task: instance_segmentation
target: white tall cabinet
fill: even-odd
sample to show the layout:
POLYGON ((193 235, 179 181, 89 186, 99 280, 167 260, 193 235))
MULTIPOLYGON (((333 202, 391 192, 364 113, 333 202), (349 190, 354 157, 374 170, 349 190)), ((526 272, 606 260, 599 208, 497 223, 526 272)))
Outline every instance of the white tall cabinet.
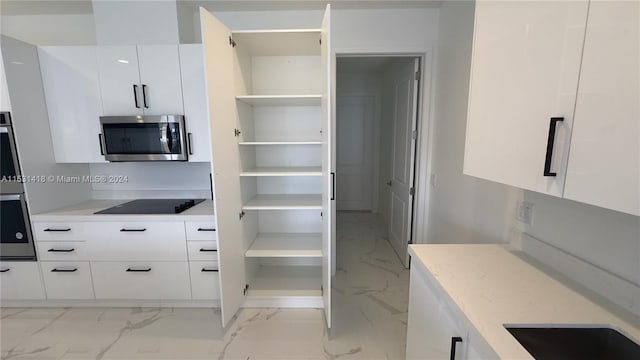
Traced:
POLYGON ((562 2, 480 1, 476 3, 474 37, 464 167, 465 174, 555 196, 562 197, 640 216, 640 158, 638 55, 638 2, 583 0, 562 2))
POLYGON ((323 307, 330 327, 331 188, 330 165, 328 153, 330 95, 329 90, 329 9, 321 29, 288 29, 253 31, 232 31, 205 10, 201 10, 201 18, 212 143, 212 162, 219 228, 219 263, 223 325, 227 324, 240 306, 277 307, 323 307))

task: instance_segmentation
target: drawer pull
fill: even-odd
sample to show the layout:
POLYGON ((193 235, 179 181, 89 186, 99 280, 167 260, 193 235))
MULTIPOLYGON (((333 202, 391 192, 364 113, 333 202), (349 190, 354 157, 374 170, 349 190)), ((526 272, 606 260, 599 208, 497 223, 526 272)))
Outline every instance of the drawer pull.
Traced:
POLYGON ((202 268, 201 271, 204 272, 218 272, 218 269, 208 268, 204 267, 206 268, 202 268))
POLYGON ((149 272, 151 271, 151 267, 147 267, 149 268, 127 268, 126 272, 149 272))
POLYGON ((458 342, 462 342, 464 340, 460 337, 453 337, 452 336, 451 341, 450 360, 455 360, 456 354, 456 346, 458 342))
POLYGON ((68 269, 62 268, 55 268, 50 271, 52 272, 75 272, 79 269, 77 268, 68 269))
POLYGON ((4 273, 10 271, 10 268, 2 268, 1 270, 0 268, 0 273, 4 273))
POLYGON ((123 228, 119 230, 122 232, 143 232, 147 230, 146 228, 138 229, 129 229, 123 228))
POLYGON ((197 231, 202 232, 214 232, 217 230, 214 228, 198 228, 197 231))
POLYGON ((65 249, 58 249, 52 248, 47 251, 49 252, 62 252, 67 253, 75 251, 75 248, 65 249))
POLYGON ((217 249, 202 248, 198 251, 203 252, 217 252, 217 249))
POLYGON ((66 232, 71 231, 71 228, 59 229, 55 229, 48 228, 43 230, 43 231, 48 232, 66 232))

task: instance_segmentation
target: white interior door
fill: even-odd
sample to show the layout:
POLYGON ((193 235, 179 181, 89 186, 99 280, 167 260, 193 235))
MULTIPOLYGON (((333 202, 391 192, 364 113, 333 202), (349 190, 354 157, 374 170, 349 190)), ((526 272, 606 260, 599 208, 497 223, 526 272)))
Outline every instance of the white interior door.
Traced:
POLYGON ((239 216, 241 209, 239 151, 237 141, 233 134, 238 122, 238 116, 235 98, 235 81, 233 72, 235 61, 234 52, 228 40, 232 33, 227 27, 208 12, 201 8, 200 12, 208 102, 208 107, 212 144, 212 169, 215 191, 215 208, 219 224, 218 257, 219 263, 221 311, 223 327, 227 325, 245 301, 244 290, 246 282, 244 255, 243 231, 239 216))
POLYGON ((337 188, 336 203, 337 210, 372 210, 373 184, 373 133, 375 109, 375 96, 369 95, 344 95, 337 98, 336 110, 337 120, 337 166, 336 181, 341 185, 337 188))
POLYGON ((389 236, 390 242, 404 264, 408 267, 409 259, 407 247, 411 239, 411 232, 413 199, 415 151, 418 95, 418 87, 419 81, 415 78, 419 68, 419 60, 415 59, 406 65, 397 73, 396 78, 393 82, 394 94, 392 157, 392 178, 388 184, 391 188, 389 236))
POLYGON ((332 138, 334 130, 332 126, 332 109, 331 104, 332 96, 332 82, 330 32, 330 5, 327 5, 322 23, 321 44, 322 114, 322 167, 323 181, 322 202, 323 206, 322 249, 322 280, 324 309, 327 327, 331 329, 331 286, 333 229, 335 228, 334 217, 335 207, 334 209, 335 167, 332 157, 334 152, 335 143, 332 138))

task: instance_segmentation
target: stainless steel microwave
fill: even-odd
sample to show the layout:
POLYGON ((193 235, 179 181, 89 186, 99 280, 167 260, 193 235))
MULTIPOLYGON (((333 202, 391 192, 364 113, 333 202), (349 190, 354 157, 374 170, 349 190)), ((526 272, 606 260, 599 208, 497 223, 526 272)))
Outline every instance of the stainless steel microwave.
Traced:
POLYGON ((180 115, 162 115, 160 116, 104 116, 100 117, 101 130, 100 139, 101 152, 106 160, 115 162, 138 161, 188 161, 188 148, 184 117, 180 115))

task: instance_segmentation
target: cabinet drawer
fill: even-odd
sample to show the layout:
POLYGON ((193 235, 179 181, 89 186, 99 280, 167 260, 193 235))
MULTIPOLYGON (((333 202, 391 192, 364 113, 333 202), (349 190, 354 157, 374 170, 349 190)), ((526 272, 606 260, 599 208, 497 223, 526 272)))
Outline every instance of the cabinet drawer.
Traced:
POLYGON ((97 234, 89 243, 88 250, 91 260, 106 261, 124 261, 142 259, 150 261, 158 260, 163 261, 187 261, 187 255, 183 222, 110 222, 106 223, 91 223, 91 230, 97 234))
POLYGON ((41 262, 42 271, 46 293, 48 299, 94 299, 94 295, 89 262, 59 262, 41 262))
POLYGON ((198 300, 208 300, 219 299, 219 275, 217 262, 199 261, 189 263, 191 278, 192 298, 198 300))
POLYGON ((39 259, 46 261, 68 261, 89 260, 87 252, 87 243, 80 241, 58 241, 52 242, 36 242, 36 245, 39 259))
POLYGON ((88 232, 86 227, 89 223, 77 222, 33 222, 34 236, 37 241, 83 241, 88 239, 92 234, 88 232))
POLYGON ((0 298, 4 300, 15 300, 44 299, 45 295, 39 267, 37 262, 0 262, 0 298))
POLYGON ((174 299, 190 299, 190 291, 188 262, 164 262, 133 261, 129 262, 91 262, 96 299, 153 299, 157 300, 174 299))
POLYGON ((186 236, 187 240, 217 240, 217 226, 216 221, 208 222, 190 222, 185 222, 186 236))
POLYGON ((212 261, 217 264, 218 260, 217 247, 217 241, 187 241, 188 256, 190 261, 212 261))

